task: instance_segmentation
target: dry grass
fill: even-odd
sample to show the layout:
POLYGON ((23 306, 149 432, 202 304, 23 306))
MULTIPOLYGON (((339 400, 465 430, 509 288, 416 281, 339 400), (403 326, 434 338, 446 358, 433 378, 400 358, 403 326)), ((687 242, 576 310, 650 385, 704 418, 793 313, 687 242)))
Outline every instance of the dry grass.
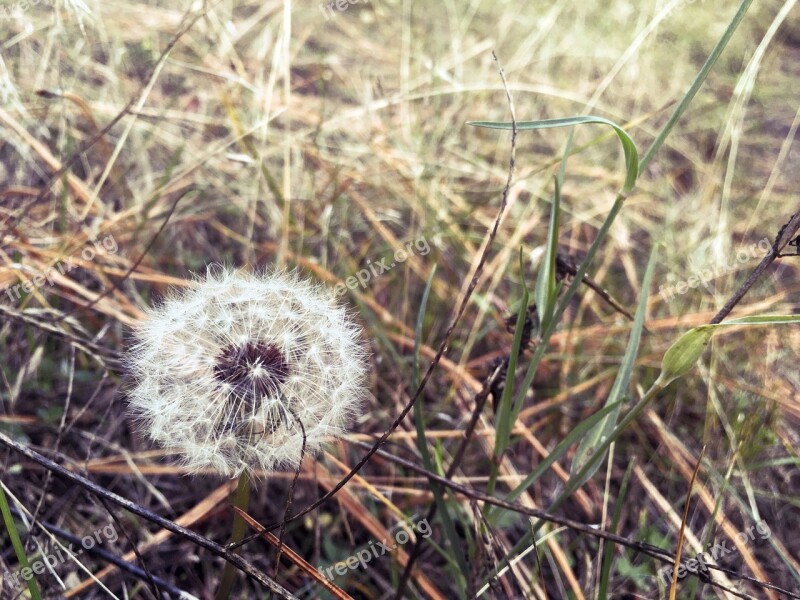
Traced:
MULTIPOLYGON (((224 544, 233 518, 225 499, 232 485, 212 475, 189 478, 133 432, 125 413, 119 356, 143 306, 211 263, 297 266, 333 286, 410 242, 422 240, 430 247, 344 297, 357 308, 374 355, 370 386, 376 400, 353 425, 351 436, 317 461, 307 461, 293 496, 298 510, 333 486, 365 452, 356 443, 380 436, 411 396, 415 324, 426 280, 437 266, 424 323, 422 368, 434 355, 486 241, 507 173, 509 134, 464 126, 468 120, 509 120, 508 108, 491 49, 504 67, 521 121, 593 112, 623 124, 644 150, 687 88, 736 8, 717 0, 680 3, 649 33, 640 37, 663 4, 557 2, 540 8, 523 2, 464 3, 359 2, 327 19, 316 4, 217 2, 181 37, 164 62, 157 59, 191 15, 160 2, 77 3, 60 0, 0 16, 0 287, 7 291, 43 272, 53 281, 1 293, 2 431, 137 503, 224 544), (87 151, 75 153, 127 107, 125 115, 87 151), (91 259, 81 255, 99 241, 91 259)), ((797 208, 797 83, 800 60, 800 12, 795 8, 773 38, 768 31, 783 4, 767 0, 752 9, 690 109, 644 174, 589 272, 628 307, 635 307, 650 247, 663 242, 648 308, 646 335, 634 370, 630 398, 650 386, 664 351, 682 330, 708 321, 758 261, 735 262, 736 253, 774 234, 797 208), (733 263, 736 269, 667 301, 657 292, 716 265, 733 263)), ((691 376, 672 385, 615 445, 611 462, 556 512, 582 522, 608 524, 621 502, 617 532, 674 551, 692 472, 702 444, 709 445, 691 500, 683 555, 693 556, 708 535, 734 549, 724 564, 789 590, 800 587, 800 523, 798 328, 776 328, 726 333, 691 376), (770 540, 737 541, 737 533, 762 520, 771 528, 770 540), (618 494, 627 466, 634 465, 625 498, 618 494)), ((510 200, 484 274, 450 348, 423 395, 428 444, 447 469, 493 359, 508 353, 512 343, 503 321, 520 294, 521 279, 535 283, 535 264, 520 272, 517 256, 544 245, 554 176, 567 131, 520 134, 510 200)), ((624 351, 630 324, 585 289, 554 337, 517 424, 515 440, 502 464, 497 494, 505 494, 583 419, 603 404, 624 351)), ((421 519, 433 501, 428 480, 376 456, 334 499, 286 529, 285 545, 312 566, 330 566, 369 543, 389 538, 399 521, 421 519)), ((464 553, 477 583, 529 530, 525 518, 508 514, 495 529, 481 529, 480 506, 456 494, 447 500, 464 547, 451 548, 437 519, 408 596, 450 599, 458 594, 453 556, 464 553)), ((561 248, 580 257, 592 241, 624 177, 616 141, 600 127, 577 128, 563 192, 561 248)), ((600 566, 597 539, 561 528, 528 553, 485 594, 494 598, 594 598, 600 566)), ((151 573, 200 598, 213 598, 223 560, 118 509, 119 539, 103 547, 134 563, 133 542, 151 573)), ((6 451, 2 482, 23 507, 65 530, 84 536, 112 522, 106 509, 83 491, 6 451)), ((736 314, 797 313, 798 262, 785 258, 745 299, 736 314)), ((391 597, 411 544, 334 580, 355 598, 391 597)), ((660 563, 616 546, 608 598, 657 598, 653 577, 660 563)), ((485 409, 456 480, 485 491, 493 446, 493 413, 485 409)), ((251 515, 263 524, 280 520, 292 474, 276 473, 254 492, 251 515)), ((118 597, 153 597, 144 580, 86 554, 79 559, 118 597)), ((518 500, 546 510, 568 476, 570 461, 560 461, 518 500)), ((297 563, 284 562, 278 581, 300 598, 329 597, 297 563)), ((56 568, 74 598, 111 597, 70 562, 56 568)), ((418 462, 415 425, 408 417, 384 450, 418 462)), ((271 546, 255 541, 243 555, 269 573, 275 554, 271 546)), ((689 577, 678 597, 729 597, 689 577)), ((242 576, 240 598, 266 597, 264 590, 242 576)), ((54 598, 65 591, 50 573, 37 580, 54 598)), ((747 597, 778 598, 779 594, 743 583, 747 597)), ((11 549, 2 554, 3 572, 18 569, 11 549)), ((4 577, 3 598, 19 593, 4 577)))

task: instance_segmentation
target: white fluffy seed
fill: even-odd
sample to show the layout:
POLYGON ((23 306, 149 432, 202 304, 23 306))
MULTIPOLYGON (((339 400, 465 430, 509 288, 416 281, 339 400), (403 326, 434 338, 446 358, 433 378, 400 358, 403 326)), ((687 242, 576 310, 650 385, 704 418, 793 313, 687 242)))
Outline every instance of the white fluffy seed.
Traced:
POLYGON ((170 292, 161 305, 147 310, 147 318, 135 329, 135 341, 128 353, 128 365, 135 384, 129 391, 130 408, 141 429, 162 446, 173 448, 191 473, 210 468, 229 478, 253 471, 298 467, 305 433, 305 453, 315 455, 327 438, 343 435, 346 422, 356 413, 367 393, 365 386, 367 355, 359 330, 343 308, 335 305, 329 292, 294 273, 278 272, 251 273, 216 267, 186 290, 170 292))

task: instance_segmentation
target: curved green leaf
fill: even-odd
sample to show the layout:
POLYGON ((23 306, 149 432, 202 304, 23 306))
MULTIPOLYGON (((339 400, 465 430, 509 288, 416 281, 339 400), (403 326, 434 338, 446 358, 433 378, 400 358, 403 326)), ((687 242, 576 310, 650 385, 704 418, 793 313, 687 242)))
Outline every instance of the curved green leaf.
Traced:
MULTIPOLYGON (((634 142, 624 129, 615 123, 602 117, 587 115, 536 121, 525 121, 516 123, 516 131, 553 128, 573 126, 581 124, 604 124, 613 128, 623 146, 627 175, 621 192, 628 193, 633 189, 639 172, 639 155, 634 142)), ((503 122, 471 121, 466 124, 481 127, 510 130, 514 128, 512 123, 503 122)))

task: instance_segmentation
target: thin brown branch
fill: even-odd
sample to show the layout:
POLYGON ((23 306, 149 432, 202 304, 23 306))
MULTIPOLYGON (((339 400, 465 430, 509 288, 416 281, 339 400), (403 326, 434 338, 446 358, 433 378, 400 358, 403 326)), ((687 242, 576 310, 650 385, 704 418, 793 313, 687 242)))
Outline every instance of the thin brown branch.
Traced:
POLYGON ((758 279, 763 272, 778 258, 784 256, 781 251, 795 238, 800 228, 800 210, 793 214, 789 221, 780 229, 770 250, 753 271, 747 279, 714 317, 709 324, 718 324, 726 317, 741 300, 758 279))

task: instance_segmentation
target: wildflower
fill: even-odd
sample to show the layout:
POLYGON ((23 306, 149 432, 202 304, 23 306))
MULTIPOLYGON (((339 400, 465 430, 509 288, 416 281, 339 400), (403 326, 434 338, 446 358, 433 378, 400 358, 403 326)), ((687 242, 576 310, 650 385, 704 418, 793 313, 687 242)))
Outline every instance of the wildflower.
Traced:
POLYGON ((325 438, 343 435, 345 422, 358 409, 365 392, 366 350, 359 340, 360 330, 322 288, 294 273, 274 272, 250 273, 223 268, 210 272, 184 292, 172 291, 160 306, 148 310, 148 317, 137 327, 128 362, 135 384, 129 392, 131 409, 142 427, 154 441, 177 450, 184 465, 192 472, 209 467, 230 478, 256 469, 297 468, 303 451, 316 454, 325 438))

